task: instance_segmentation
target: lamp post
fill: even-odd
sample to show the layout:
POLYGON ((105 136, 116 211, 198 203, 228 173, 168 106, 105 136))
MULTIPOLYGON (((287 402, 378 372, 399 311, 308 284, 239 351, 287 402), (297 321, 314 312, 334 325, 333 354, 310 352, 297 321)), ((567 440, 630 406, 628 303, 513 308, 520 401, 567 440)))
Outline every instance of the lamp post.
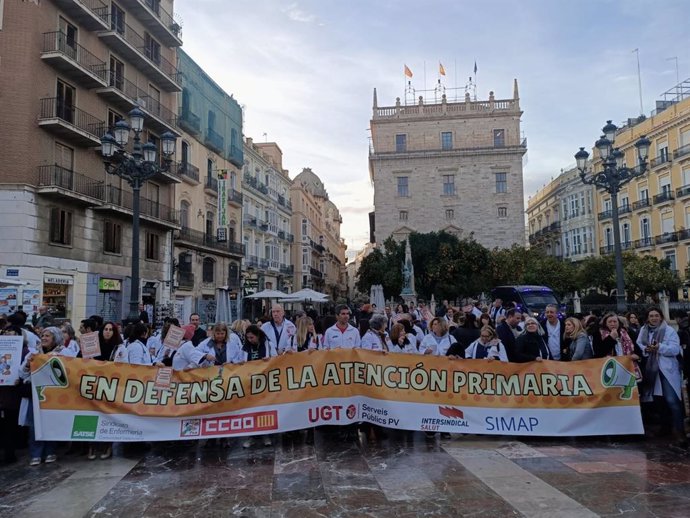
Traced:
POLYGON ((602 130, 604 134, 595 144, 602 160, 602 170, 596 173, 586 169, 589 154, 582 146, 575 157, 582 182, 603 189, 611 195, 611 206, 614 240, 614 248, 617 292, 616 303, 618 313, 623 313, 626 308, 625 289, 620 235, 618 205, 618 193, 623 186, 631 181, 644 175, 647 169, 647 163, 650 141, 643 134, 634 145, 637 151, 639 165, 632 168, 627 167, 624 152, 614 146, 617 128, 609 119, 602 130))
POLYGON ((157 148, 153 143, 149 142, 142 144, 140 135, 143 129, 144 113, 136 107, 129 112, 130 125, 125 120, 120 120, 114 125, 113 134, 107 132, 101 140, 101 149, 106 172, 124 179, 133 189, 133 234, 130 299, 130 309, 127 319, 131 322, 139 321, 139 296, 140 282, 139 273, 140 193, 141 187, 151 178, 159 173, 168 171, 175 150, 176 138, 172 133, 166 132, 161 135, 162 149, 164 165, 160 166, 157 160, 157 148), (131 129, 134 133, 131 154, 125 151, 131 129))

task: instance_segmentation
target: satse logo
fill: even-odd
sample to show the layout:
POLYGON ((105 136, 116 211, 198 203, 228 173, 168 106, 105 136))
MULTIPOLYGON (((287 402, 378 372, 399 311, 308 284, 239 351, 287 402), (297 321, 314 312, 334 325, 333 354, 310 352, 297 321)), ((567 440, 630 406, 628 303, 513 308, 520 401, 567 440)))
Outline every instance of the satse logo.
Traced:
POLYGON ((76 439, 93 440, 96 438, 99 416, 81 415, 74 416, 71 438, 76 439))

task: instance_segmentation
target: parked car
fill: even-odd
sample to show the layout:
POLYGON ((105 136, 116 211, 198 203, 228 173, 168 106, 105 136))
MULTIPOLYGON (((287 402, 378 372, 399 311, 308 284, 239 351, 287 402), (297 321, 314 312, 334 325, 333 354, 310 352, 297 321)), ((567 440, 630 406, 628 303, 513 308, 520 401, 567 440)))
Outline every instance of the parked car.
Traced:
POLYGON ((554 304, 560 309, 560 304, 552 289, 546 286, 528 285, 518 285, 514 286, 501 286, 494 288, 491 292, 492 299, 501 298, 505 306, 509 303, 515 303, 519 310, 523 312, 528 312, 536 317, 543 315, 547 305, 554 304))

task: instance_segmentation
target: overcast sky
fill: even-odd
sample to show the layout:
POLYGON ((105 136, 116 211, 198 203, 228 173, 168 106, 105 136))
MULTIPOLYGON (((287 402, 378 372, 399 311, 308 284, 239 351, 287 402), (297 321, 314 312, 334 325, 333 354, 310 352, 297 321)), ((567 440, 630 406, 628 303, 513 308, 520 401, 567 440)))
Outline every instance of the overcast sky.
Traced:
POLYGON ((183 21, 184 50, 245 107, 244 134, 258 141, 276 141, 284 152, 284 165, 293 177, 307 166, 320 176, 343 217, 342 234, 351 250, 361 248, 368 238, 368 213, 373 207, 373 191, 368 174, 368 142, 373 88, 377 87, 379 106, 393 105, 397 96, 404 96, 404 63, 413 71, 413 86, 423 90, 425 67, 427 89, 436 81, 439 61, 446 70, 446 86, 464 85, 477 60, 477 98, 486 100, 491 89, 498 99, 512 96, 513 77, 518 79, 523 114, 522 129, 528 140, 524 177, 526 199, 571 163, 579 145, 591 148, 607 118, 617 123, 641 113, 635 48, 639 48, 644 113, 649 114, 660 94, 676 85, 676 61, 668 58, 678 57, 680 80, 690 77, 690 3, 686 0, 650 2, 639 0, 495 0, 489 4, 451 0, 408 1, 404 0, 305 0, 296 2, 271 0, 176 0, 176 11, 183 21))

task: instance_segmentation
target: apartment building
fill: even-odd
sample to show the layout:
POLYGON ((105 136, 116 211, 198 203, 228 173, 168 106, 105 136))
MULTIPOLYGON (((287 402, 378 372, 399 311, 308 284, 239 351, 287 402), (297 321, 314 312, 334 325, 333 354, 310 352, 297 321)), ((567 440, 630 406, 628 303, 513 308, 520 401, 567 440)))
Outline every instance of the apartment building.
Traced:
POLYGON ((257 143, 251 138, 246 138, 244 145, 245 161, 242 178, 242 187, 244 194, 243 219, 243 242, 247 253, 242 270, 245 281, 244 296, 266 289, 290 292, 294 283, 291 249, 294 239, 291 227, 292 207, 290 196, 291 181, 287 170, 282 167, 282 150, 275 142, 257 143))
POLYGON ((243 202, 241 175, 244 159, 242 140, 242 109, 237 101, 225 91, 183 50, 178 50, 178 61, 182 89, 178 99, 178 124, 181 135, 178 145, 176 170, 182 182, 175 186, 175 206, 179 213, 180 229, 173 232, 174 257, 173 261, 175 314, 183 321, 187 321, 192 312, 198 312, 202 322, 215 322, 219 286, 230 290, 231 315, 238 315, 241 262, 244 256, 244 247, 241 236, 242 206, 243 202))
MULTIPOLYGON (((0 215, 4 223, 1 228, 0 277, 9 281, 2 297, 18 302, 29 314, 43 303, 58 317, 76 321, 95 312, 107 319, 120 320, 129 304, 132 230, 132 191, 124 180, 106 173, 99 149, 101 136, 119 119, 127 119, 128 112, 137 106, 145 113, 142 141, 157 144, 160 157, 160 135, 167 131, 177 135, 175 98, 183 89, 176 65, 177 48, 182 44, 180 24, 174 20, 172 0, 119 0, 105 3, 98 0, 44 0, 40 2, 3 2, 0 38, 1 75, 0 96, 4 111, 0 134, 0 215)), ((141 190, 141 274, 140 297, 152 311, 170 303, 172 287, 172 231, 180 228, 179 214, 175 207, 174 186, 181 181, 175 170, 155 176, 141 190)))
POLYGON ((488 100, 472 100, 468 92, 463 98, 450 98, 443 92, 439 99, 437 91, 429 99, 419 95, 418 101, 402 103, 397 97, 395 105, 380 107, 374 90, 369 163, 371 179, 374 185, 375 241, 381 243, 390 236, 402 241, 412 232, 436 232, 444 230, 462 237, 473 235, 478 242, 489 248, 525 244, 522 158, 526 151, 526 140, 521 136, 520 119, 523 112, 520 107, 517 81, 515 79, 512 98, 498 100, 491 91, 488 100))

